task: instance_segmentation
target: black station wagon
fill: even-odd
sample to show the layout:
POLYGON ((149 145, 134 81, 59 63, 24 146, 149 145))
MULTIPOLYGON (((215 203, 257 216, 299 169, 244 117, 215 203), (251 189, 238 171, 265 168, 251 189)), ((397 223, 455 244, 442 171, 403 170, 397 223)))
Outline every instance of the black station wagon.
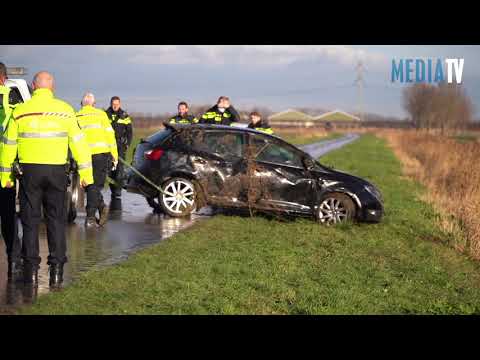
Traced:
POLYGON ((333 224, 349 220, 379 222, 383 215, 383 203, 381 194, 375 186, 363 179, 326 167, 298 148, 275 136, 266 134, 252 129, 229 126, 201 125, 174 125, 166 124, 164 129, 141 141, 134 150, 133 167, 158 187, 152 186, 132 170, 127 173, 126 191, 143 194, 151 206, 173 217, 184 217, 204 206, 244 209, 255 211, 312 217, 322 223, 333 224))

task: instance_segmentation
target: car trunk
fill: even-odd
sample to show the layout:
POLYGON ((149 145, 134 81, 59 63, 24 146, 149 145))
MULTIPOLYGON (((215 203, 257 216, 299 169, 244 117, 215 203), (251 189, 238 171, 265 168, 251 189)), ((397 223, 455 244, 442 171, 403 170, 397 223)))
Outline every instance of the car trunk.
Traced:
MULTIPOLYGON (((157 148, 168 138, 172 131, 168 129, 157 132, 145 139, 141 139, 139 143, 135 148, 133 153, 132 166, 148 179, 151 180, 151 171, 150 160, 145 159, 145 153, 150 150, 157 148)), ((128 169, 127 174, 127 182, 126 189, 130 192, 139 193, 148 197, 159 192, 155 189, 131 169, 128 169)))

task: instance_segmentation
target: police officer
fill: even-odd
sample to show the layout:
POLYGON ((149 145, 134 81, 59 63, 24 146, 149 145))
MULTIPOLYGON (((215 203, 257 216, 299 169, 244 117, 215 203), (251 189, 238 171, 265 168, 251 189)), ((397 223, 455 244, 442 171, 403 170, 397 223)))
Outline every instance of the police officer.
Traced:
MULTIPOLYGON (((0 184, 0 210, 1 232, 5 245, 7 255, 8 265, 7 277, 9 281, 14 280, 16 274, 21 268, 20 250, 21 250, 17 224, 16 211, 16 192, 15 187, 7 188, 0 184)), ((14 93, 10 92, 10 88, 5 85, 7 77, 7 70, 4 64, 0 62, 0 174, 4 172, 10 172, 10 168, 1 161, 2 150, 8 143, 7 139, 3 136, 10 121, 13 110, 18 99, 14 99, 14 93)))
MULTIPOLYGON (((126 153, 131 143, 133 134, 132 123, 131 119, 127 113, 121 108, 121 102, 118 96, 111 97, 110 106, 106 111, 112 127, 114 131, 117 145, 118 156, 125 160, 126 153)), ((110 210, 117 211, 122 210, 121 199, 121 194, 124 178, 124 168, 121 162, 117 165, 116 169, 111 171, 109 175, 115 183, 110 185, 111 193, 111 197, 110 210)))
POLYGON ((170 119, 168 123, 175 124, 195 124, 199 122, 197 118, 195 116, 188 113, 189 109, 189 108, 187 103, 182 101, 177 105, 178 114, 170 119))
POLYGON ((240 118, 239 114, 236 110, 230 103, 230 99, 225 96, 221 96, 218 100, 216 105, 211 108, 200 117, 200 123, 220 125, 230 125, 234 122, 239 122, 240 118))
MULTIPOLYGON (((93 183, 91 156, 85 137, 78 125, 73 108, 68 104, 54 97, 54 80, 52 75, 46 72, 40 72, 35 75, 32 86, 34 91, 31 99, 15 108, 5 134, 6 143, 2 151, 1 160, 6 169, 11 169, 17 156, 21 170, 19 198, 20 202, 20 214, 23 230, 23 241, 25 252, 23 275, 25 283, 38 283, 38 270, 41 260, 39 253, 39 228, 42 205, 46 222, 49 253, 48 260, 51 286, 58 286, 63 280, 63 265, 67 261, 66 250, 66 212, 65 203, 67 183, 66 166, 69 148, 77 163, 81 184, 84 188, 93 183)), ((1 173, 1 187, 13 188, 15 181, 10 170, 1 173)))
POLYGON ((80 127, 86 136, 86 140, 89 146, 92 157, 93 172, 94 184, 89 185, 86 190, 87 194, 86 216, 85 225, 88 229, 97 226, 96 217, 96 212, 99 211, 99 218, 98 225, 102 226, 107 222, 108 214, 108 208, 104 202, 101 191, 105 184, 107 173, 112 167, 113 160, 113 167, 117 167, 118 159, 117 146, 113 129, 107 115, 103 110, 95 108, 95 96, 91 93, 86 93, 81 102, 82 108, 76 115, 78 123, 80 127))
POLYGON ((273 134, 273 130, 272 129, 266 120, 262 119, 261 115, 257 112, 254 111, 249 114, 250 122, 248 125, 248 128, 253 129, 264 132, 268 134, 273 134))

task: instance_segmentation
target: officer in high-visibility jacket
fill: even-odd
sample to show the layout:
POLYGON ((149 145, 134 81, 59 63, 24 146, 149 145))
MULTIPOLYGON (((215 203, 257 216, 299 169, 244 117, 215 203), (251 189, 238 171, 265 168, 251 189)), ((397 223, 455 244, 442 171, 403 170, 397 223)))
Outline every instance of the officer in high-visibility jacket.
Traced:
MULTIPOLYGON (((18 272, 21 268, 21 260, 20 253, 21 247, 18 232, 16 212, 16 191, 15 187, 7 188, 0 184, 0 211, 1 233, 5 243, 5 247, 7 255, 8 267, 7 274, 9 282, 13 280, 18 272)), ((4 172, 9 172, 10 168, 2 162, 1 157, 3 149, 8 143, 7 139, 3 135, 12 117, 13 110, 16 105, 9 87, 4 85, 7 78, 7 73, 6 66, 0 62, 0 174, 4 172)))
POLYGON ((101 191, 104 186, 108 171, 112 170, 112 161, 114 169, 118 163, 118 154, 114 131, 111 125, 108 117, 105 111, 95 108, 95 96, 91 93, 86 93, 81 101, 82 107, 76 115, 79 126, 86 135, 86 140, 89 146, 92 157, 93 172, 94 184, 87 186, 87 198, 85 227, 90 228, 95 227, 97 223, 96 218, 96 212, 99 211, 99 216, 98 225, 102 226, 107 222, 108 216, 108 208, 105 203, 101 191))
POLYGON ((250 122, 248 125, 248 128, 254 129, 258 131, 261 131, 268 134, 273 134, 273 130, 272 129, 266 120, 262 119, 260 113, 254 111, 249 114, 250 122))
MULTIPOLYGON (((123 159, 125 159, 128 148, 131 144, 133 136, 133 131, 132 120, 126 111, 121 108, 121 99, 117 96, 111 97, 110 106, 106 111, 108 117, 114 130, 117 144, 118 155, 123 159)), ((110 184, 111 194, 110 210, 119 211, 122 209, 121 194, 124 181, 124 167, 122 162, 120 162, 115 169, 110 172, 109 176, 114 180, 115 184, 110 184)))
POLYGON ((170 119, 168 123, 175 124, 197 124, 199 121, 195 116, 188 113, 189 111, 189 107, 187 103, 183 101, 177 105, 178 114, 170 119))
MULTIPOLYGON (((66 199, 67 179, 66 168, 69 148, 77 163, 81 184, 84 188, 93 183, 92 162, 90 151, 83 133, 78 125, 73 107, 53 96, 54 80, 52 75, 46 72, 40 72, 35 75, 32 86, 34 91, 31 99, 15 108, 13 112, 13 120, 9 123, 5 134, 6 142, 1 154, 2 162, 7 169, 17 168, 14 164, 18 154, 20 181, 19 199, 20 203, 20 217, 23 229, 24 259, 24 282, 38 284, 38 270, 41 260, 39 253, 39 229, 42 205, 46 222, 49 252, 48 261, 51 286, 58 286, 63 280, 63 265, 67 262, 66 249, 66 199)), ((11 171, 1 172, 1 186, 9 188, 14 186, 15 180, 11 171)))
POLYGON ((234 107, 230 103, 230 99, 226 96, 221 96, 218 100, 216 105, 211 108, 204 113, 201 117, 199 122, 204 124, 225 125, 230 125, 234 122, 240 122, 240 117, 238 113, 234 107))

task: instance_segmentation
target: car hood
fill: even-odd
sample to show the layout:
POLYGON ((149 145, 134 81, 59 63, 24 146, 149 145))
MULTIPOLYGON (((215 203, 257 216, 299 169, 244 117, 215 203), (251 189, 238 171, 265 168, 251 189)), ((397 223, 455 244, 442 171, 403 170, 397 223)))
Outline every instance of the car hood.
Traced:
POLYGON ((324 170, 320 171, 317 170, 313 171, 318 177, 320 179, 329 179, 347 183, 356 183, 363 186, 369 185, 370 186, 375 186, 369 182, 364 179, 336 169, 325 168, 324 170))

